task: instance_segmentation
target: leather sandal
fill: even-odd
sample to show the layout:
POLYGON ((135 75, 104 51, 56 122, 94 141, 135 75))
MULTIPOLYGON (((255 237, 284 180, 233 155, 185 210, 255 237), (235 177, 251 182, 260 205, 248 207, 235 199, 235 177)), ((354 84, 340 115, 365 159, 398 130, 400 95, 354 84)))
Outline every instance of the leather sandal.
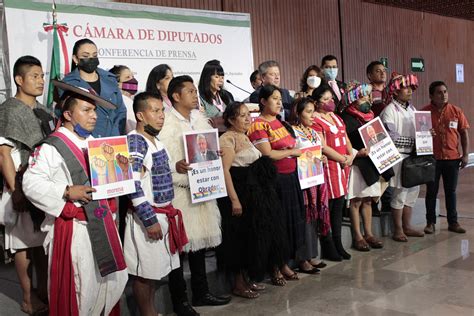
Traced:
POLYGON ((292 272, 294 273, 290 275, 284 275, 286 274, 282 273, 285 280, 290 281, 295 281, 299 280, 298 274, 296 272, 292 272))
POLYGON ((285 286, 287 282, 283 276, 273 276, 271 279, 271 283, 276 286, 285 286))
POLYGON ((252 291, 254 290, 248 289, 244 290, 240 290, 234 289, 232 292, 233 295, 249 299, 254 299, 259 297, 261 295, 257 292, 252 291))
POLYGON ((354 241, 353 248, 359 251, 365 252, 370 251, 370 248, 368 243, 363 239, 359 240, 354 241))
POLYGON ((252 291, 264 291, 266 289, 265 285, 254 282, 249 282, 249 286, 252 291))
POLYGON ((367 243, 368 243, 371 248, 378 249, 383 248, 383 242, 375 237, 373 236, 369 236, 364 238, 367 243))

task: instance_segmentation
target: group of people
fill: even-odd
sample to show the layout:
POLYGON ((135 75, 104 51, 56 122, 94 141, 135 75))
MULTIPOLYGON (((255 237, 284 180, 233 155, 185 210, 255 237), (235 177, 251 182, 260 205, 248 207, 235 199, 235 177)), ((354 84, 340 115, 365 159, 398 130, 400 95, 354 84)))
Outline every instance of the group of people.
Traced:
POLYGON ((344 248, 341 234, 344 209, 349 208, 353 234, 352 248, 359 251, 382 248, 384 242, 372 233, 372 211, 391 209, 394 223, 393 240, 401 242, 435 232, 437 190, 442 175, 445 191, 449 230, 458 233, 466 232, 457 221, 456 187, 459 170, 467 165, 469 149, 468 122, 460 108, 448 103, 447 85, 441 81, 432 82, 429 89, 430 103, 423 109, 432 113, 434 154, 437 161, 435 181, 427 185, 426 209, 427 223, 423 233, 411 225, 411 213, 419 192, 419 186, 404 189, 401 182, 401 162, 379 175, 358 131, 361 126, 379 116, 400 154, 407 158, 415 149, 415 108, 410 100, 418 85, 415 75, 394 74, 388 81, 385 65, 375 60, 367 66, 368 83, 344 83, 338 80, 337 58, 331 55, 323 57, 320 67, 312 64, 304 71, 299 92, 294 95, 280 86, 280 67, 276 61, 264 61, 250 77, 254 91, 247 101, 259 104, 259 115, 253 119, 246 103, 236 101, 224 87, 224 69, 218 60, 211 60, 204 65, 198 85, 187 75, 174 77, 172 68, 164 64, 154 67, 149 74, 145 91, 138 93, 138 83, 129 67, 120 64, 107 71, 100 68, 96 45, 90 39, 81 39, 73 45, 72 70, 62 81, 54 81, 60 95, 54 114, 37 101, 44 88, 42 64, 36 57, 24 56, 15 61, 13 72, 17 93, 0 106, 0 169, 5 184, 1 201, 6 247, 13 255, 23 294, 21 309, 28 314, 48 312, 52 315, 120 315, 119 301, 128 279, 133 281, 133 293, 141 315, 155 315, 155 281, 167 277, 173 309, 177 315, 199 315, 193 306, 228 304, 232 296, 212 294, 207 283, 205 251, 215 248, 218 267, 229 273, 234 295, 250 299, 259 297, 266 286, 260 282, 268 275, 272 285, 279 286, 299 280, 298 273, 317 274, 327 265, 321 259, 333 261, 349 260, 352 256, 344 248), (93 200, 87 157, 88 139, 126 135, 136 192, 116 199, 93 200), (219 128, 220 151, 228 197, 191 204, 189 180, 190 161, 186 161, 183 134, 190 131, 204 131, 219 128), (297 158, 307 146, 322 146, 322 156, 317 158, 324 171, 324 183, 301 190, 297 169, 297 158), (192 299, 189 303, 182 260, 186 254, 190 267, 192 299), (36 267, 36 290, 33 289, 31 265, 36 267))

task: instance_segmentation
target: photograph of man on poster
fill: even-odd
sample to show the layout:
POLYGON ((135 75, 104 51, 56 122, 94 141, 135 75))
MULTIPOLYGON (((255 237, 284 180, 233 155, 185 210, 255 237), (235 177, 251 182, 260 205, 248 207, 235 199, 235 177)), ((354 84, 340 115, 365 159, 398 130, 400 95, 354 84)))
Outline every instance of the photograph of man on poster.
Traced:
POLYGON ((367 149, 369 149, 387 137, 387 136, 384 132, 383 128, 380 123, 380 121, 376 120, 371 124, 366 127, 362 132, 364 141, 365 144, 367 149))
POLYGON ((208 161, 215 160, 219 158, 216 148, 217 147, 213 145, 218 141, 212 138, 215 137, 215 133, 210 133, 207 135, 204 134, 190 135, 187 136, 195 136, 194 142, 190 140, 186 143, 188 144, 188 149, 189 159, 190 163, 196 163, 208 161))

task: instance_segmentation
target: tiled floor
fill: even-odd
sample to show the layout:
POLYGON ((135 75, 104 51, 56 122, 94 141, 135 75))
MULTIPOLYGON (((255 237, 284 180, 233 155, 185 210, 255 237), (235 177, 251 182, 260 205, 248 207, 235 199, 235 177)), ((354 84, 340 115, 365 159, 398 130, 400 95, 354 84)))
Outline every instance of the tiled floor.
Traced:
MULTIPOLYGON (((248 300, 234 297, 229 305, 221 307, 202 307, 196 309, 203 315, 221 316, 248 315, 398 315, 470 315, 474 316, 474 215, 474 168, 461 173, 458 199, 459 203, 460 223, 468 230, 466 234, 460 235, 448 232, 445 218, 439 218, 436 234, 420 238, 410 238, 409 243, 397 243, 388 238, 384 238, 385 244, 384 249, 361 253, 351 251, 354 259, 340 263, 331 263, 317 276, 301 275, 301 281, 290 281, 286 287, 277 287, 267 284, 267 288, 258 299, 248 300), (463 240, 469 243, 469 247, 462 247, 463 240)), ((0 315, 24 315, 19 311, 18 304, 20 297, 19 287, 12 265, 6 267, 0 265, 0 315)), ((440 211, 444 214, 444 204, 440 211)))

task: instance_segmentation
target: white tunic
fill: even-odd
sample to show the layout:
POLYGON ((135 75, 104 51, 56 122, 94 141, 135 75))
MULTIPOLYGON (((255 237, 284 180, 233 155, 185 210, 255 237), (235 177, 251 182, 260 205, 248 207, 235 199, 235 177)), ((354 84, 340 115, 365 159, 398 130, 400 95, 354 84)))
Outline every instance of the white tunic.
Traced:
MULTIPOLYGON (((220 244, 222 239, 220 226, 221 222, 220 213, 215 200, 193 204, 191 202, 188 174, 172 173, 175 196, 172 202, 174 206, 182 211, 183 215, 183 220, 189 241, 185 248, 185 251, 195 251, 206 248, 211 248, 220 244)), ((170 162, 171 166, 175 166, 176 162, 185 158, 184 148, 183 133, 188 131, 199 130, 207 130, 212 129, 207 120, 198 110, 191 111, 191 116, 189 121, 173 108, 171 108, 170 112, 166 114, 164 125, 159 135, 159 138, 168 150, 170 154, 170 162)))
MULTIPOLYGON (((129 273, 143 278, 157 280, 161 279, 180 266, 179 253, 171 254, 170 250, 168 234, 168 221, 165 214, 156 214, 164 237, 162 240, 153 240, 148 238, 146 229, 138 216, 130 211, 127 215, 124 242, 124 253, 129 273)), ((144 196, 142 199, 148 201, 152 206, 159 207, 163 207, 171 203, 158 204, 154 202, 152 184, 151 172, 153 165, 153 161, 152 154, 165 149, 163 144, 156 139, 154 144, 143 136, 148 146, 147 154, 143 158, 143 165, 145 168, 141 175, 134 172, 134 180, 140 181, 144 196)), ((137 134, 135 130, 129 134, 137 134)))
MULTIPOLYGON (((18 250, 34 247, 38 247, 42 245, 46 234, 40 231, 35 232, 34 229, 30 214, 27 212, 23 212, 19 213, 13 210, 13 206, 10 193, 5 185, 3 189, 3 194, 0 200, 0 208, 2 208, 1 212, 4 212, 4 216, 7 216, 12 222, 10 226, 6 222, 5 231, 5 249, 9 249, 13 254, 18 250)), ((4 145, 12 147, 11 154, 15 170, 18 170, 21 163, 20 153, 16 145, 12 142, 4 137, 0 137, 0 145, 4 145)))
MULTIPOLYGON (((108 315, 114 306, 120 299, 128 279, 127 271, 123 270, 101 277, 100 273, 93 254, 87 226, 87 222, 74 219, 71 252, 78 306, 80 315, 99 315, 105 307, 105 315, 108 315)), ((23 187, 25 194, 35 206, 43 210, 46 214, 46 218, 41 228, 48 233, 44 243, 45 250, 49 253, 49 272, 51 267, 54 233, 54 221, 61 213, 66 203, 63 197, 66 185, 73 185, 66 163, 54 146, 44 144, 36 149, 34 157, 30 158, 30 165, 23 177, 23 187)), ((83 151, 87 148, 87 140, 82 140, 62 126, 58 131, 64 134, 83 151)))
MULTIPOLYGON (((384 124, 388 124, 394 127, 396 132, 401 136, 415 138, 415 117, 414 113, 416 110, 411 104, 405 109, 394 99, 382 112, 379 116, 384 124)), ((401 173, 402 161, 393 167, 394 172, 395 176, 391 178, 390 183, 390 187, 402 188, 401 179, 401 173)), ((400 153, 404 159, 408 157, 410 153, 400 153)))

